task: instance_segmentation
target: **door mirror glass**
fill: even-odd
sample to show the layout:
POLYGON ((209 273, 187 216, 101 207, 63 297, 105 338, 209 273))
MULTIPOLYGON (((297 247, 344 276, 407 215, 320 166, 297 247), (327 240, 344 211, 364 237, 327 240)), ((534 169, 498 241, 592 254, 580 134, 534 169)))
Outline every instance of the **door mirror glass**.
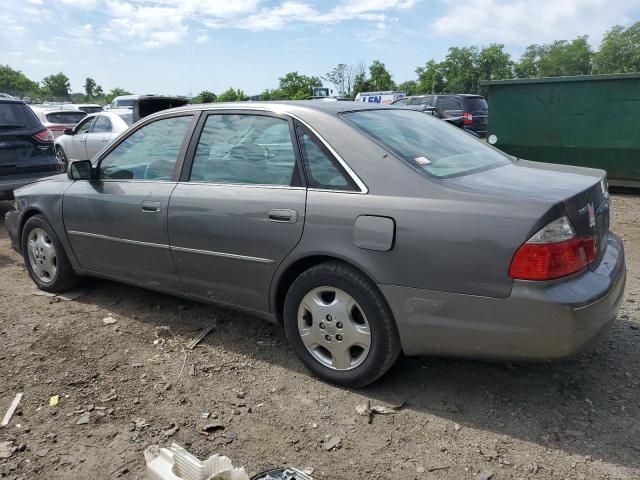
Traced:
POLYGON ((87 160, 82 160, 78 161, 74 161, 69 164, 67 171, 67 175, 69 179, 74 180, 91 180, 93 176, 92 165, 91 161, 87 160))

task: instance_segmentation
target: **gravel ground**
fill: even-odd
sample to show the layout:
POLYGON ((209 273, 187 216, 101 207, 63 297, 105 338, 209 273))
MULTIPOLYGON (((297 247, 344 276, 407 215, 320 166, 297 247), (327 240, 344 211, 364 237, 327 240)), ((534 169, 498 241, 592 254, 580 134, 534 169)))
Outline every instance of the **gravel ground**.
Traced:
MULTIPOLYGON (((110 282, 87 280, 83 295, 73 301, 37 295, 20 258, 11 249, 2 223, 0 229, 0 417, 19 391, 25 395, 9 427, 0 431, 0 478, 29 479, 144 478, 143 450, 149 445, 178 443, 202 458, 216 452, 226 454, 253 474, 278 464, 312 469, 315 479, 529 479, 640 479, 640 195, 613 195, 612 228, 626 244, 628 279, 625 301, 611 333, 591 351, 570 362, 554 364, 502 364, 433 358, 403 358, 384 378, 366 389, 349 390, 324 384, 310 375, 295 358, 280 328, 248 316, 110 282), (370 423, 355 410, 369 399, 372 405, 402 406, 395 414, 373 416, 370 423), (197 348, 188 351, 185 345, 216 318, 216 328, 197 348), (58 394, 60 403, 50 407, 49 398, 58 394), (220 424, 207 433, 202 427, 214 423, 220 424)), ((1 217, 11 204, 0 201, 1 217)))

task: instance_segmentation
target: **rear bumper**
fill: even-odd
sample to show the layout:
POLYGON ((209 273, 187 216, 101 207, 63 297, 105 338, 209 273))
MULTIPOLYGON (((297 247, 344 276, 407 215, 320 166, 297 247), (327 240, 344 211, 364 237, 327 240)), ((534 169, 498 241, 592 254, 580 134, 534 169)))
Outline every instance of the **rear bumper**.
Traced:
POLYGON ((475 296, 386 285, 379 286, 394 313, 404 352, 408 355, 447 355, 479 358, 537 360, 555 360, 571 357, 588 348, 607 332, 615 318, 623 296, 626 278, 626 271, 623 245, 615 235, 609 234, 607 249, 599 265, 570 278, 551 282, 514 281, 511 295, 505 299, 475 296))
POLYGON ((9 199, 13 198, 13 191, 16 189, 47 177, 60 174, 59 173, 56 163, 51 170, 41 172, 8 176, 4 177, 0 176, 0 200, 9 199))

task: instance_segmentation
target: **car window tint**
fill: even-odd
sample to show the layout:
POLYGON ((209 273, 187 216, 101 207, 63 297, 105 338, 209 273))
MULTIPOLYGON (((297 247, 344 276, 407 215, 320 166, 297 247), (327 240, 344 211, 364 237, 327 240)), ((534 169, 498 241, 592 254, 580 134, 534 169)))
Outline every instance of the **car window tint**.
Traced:
POLYGON ((431 104, 433 97, 431 96, 426 96, 424 97, 418 97, 412 98, 410 103, 413 105, 431 105, 431 104))
POLYGON ((158 120, 144 126, 130 135, 115 147, 100 163, 100 178, 113 179, 158 180, 170 180, 186 133, 192 121, 192 115, 158 120))
POLYGON ((482 97, 468 97, 466 100, 466 110, 470 112, 487 112, 488 106, 486 100, 482 97))
POLYGON ((47 113, 45 116, 48 122, 56 124, 75 124, 82 120, 83 118, 87 116, 87 113, 80 111, 75 112, 71 111, 62 111, 58 112, 47 113))
POLYGON ((32 111, 26 105, 19 103, 6 103, 2 102, 0 105, 0 130, 5 132, 10 130, 33 127, 37 126, 40 122, 32 111))
POLYGON ((393 105, 400 105, 398 106, 406 105, 409 103, 409 99, 407 98, 404 98, 397 100, 393 102, 393 105))
POLYGON ((481 171, 510 163, 509 157, 484 143, 475 139, 461 129, 453 128, 445 122, 419 112, 399 109, 389 110, 360 111, 342 114, 343 118, 422 173, 439 178, 446 178, 481 171))
POLYGON ((355 187, 352 181, 337 161, 320 143, 318 139, 310 135, 305 129, 297 128, 298 136, 309 187, 325 189, 354 191, 355 187))
POLYGON ((101 115, 97 117, 92 130, 93 133, 107 133, 111 131, 111 122, 108 117, 104 116, 105 115, 101 115))
POLYGON ((91 129, 91 127, 94 121, 95 121, 95 117, 90 117, 80 122, 76 127, 76 133, 88 133, 91 129))
POLYGON ((208 116, 204 126, 197 146, 189 181, 196 182, 243 184, 290 185, 293 179, 296 163, 293 145, 287 120, 273 117, 247 114, 217 114, 208 116))
POLYGON ((456 110, 462 110, 462 105, 461 101, 458 97, 452 96, 438 96, 436 103, 437 108, 447 111, 456 110))

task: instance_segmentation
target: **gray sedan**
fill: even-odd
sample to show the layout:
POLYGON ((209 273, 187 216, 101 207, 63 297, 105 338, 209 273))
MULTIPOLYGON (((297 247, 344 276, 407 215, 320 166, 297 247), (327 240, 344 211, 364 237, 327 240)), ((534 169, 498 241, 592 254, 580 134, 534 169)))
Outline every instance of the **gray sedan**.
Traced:
POLYGON ((6 222, 14 247, 22 252, 31 279, 44 291, 59 292, 74 286, 83 275, 105 277, 163 292, 240 309, 283 325, 292 347, 303 363, 320 377, 342 385, 364 386, 387 372, 402 351, 407 355, 450 355, 483 358, 550 360, 571 356, 591 345, 612 324, 622 298, 626 274, 622 242, 609 231, 609 201, 604 171, 515 160, 443 122, 415 111, 346 102, 282 102, 197 105, 160 112, 140 121, 92 160, 73 162, 66 174, 16 190, 16 210, 8 212, 6 222))

